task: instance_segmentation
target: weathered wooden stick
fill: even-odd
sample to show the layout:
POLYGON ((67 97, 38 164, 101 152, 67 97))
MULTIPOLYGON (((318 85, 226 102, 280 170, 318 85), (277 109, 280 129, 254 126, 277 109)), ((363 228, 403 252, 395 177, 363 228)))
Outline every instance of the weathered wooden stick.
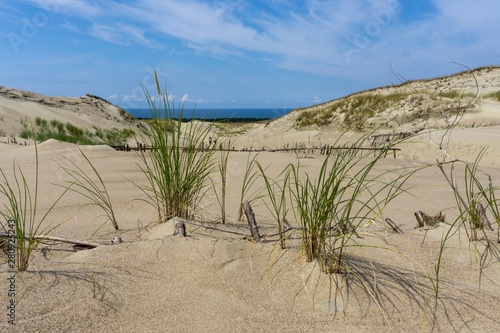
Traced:
POLYGON ((424 226, 424 222, 422 216, 422 212, 420 211, 418 211, 414 213, 415 216, 417 220, 418 226, 417 224, 417 228, 425 227, 424 226))
MULTIPOLYGON (((85 246, 90 247, 97 247, 101 245, 106 245, 104 244, 100 244, 86 241, 74 240, 71 239, 54 236, 41 235, 37 235, 31 236, 27 234, 25 237, 26 239, 30 239, 30 238, 47 240, 58 241, 73 244, 85 246)), ((5 232, 0 232, 0 237, 5 238, 12 236, 5 232)))
POLYGON ((252 238, 256 240, 256 241, 260 241, 261 236, 260 236, 253 211, 248 200, 243 200, 242 204, 249 226, 252 236, 252 238))
POLYGON ((439 213, 434 216, 430 216, 425 213, 421 211, 419 211, 414 213, 418 223, 418 224, 416 228, 426 227, 433 228, 438 227, 440 222, 444 222, 445 221, 445 217, 442 213, 442 212, 439 213))
POLYGON ((493 229, 489 220, 486 215, 486 212, 482 204, 480 203, 476 203, 476 207, 475 207, 477 214, 478 215, 482 226, 484 227, 488 226, 493 232, 493 229))
POLYGON ((174 234, 172 235, 179 235, 185 237, 186 235, 186 230, 185 223, 183 222, 177 222, 174 227, 174 234))
POLYGON ((386 218, 385 220, 390 227, 397 233, 400 234, 404 234, 404 233, 390 218, 386 218))

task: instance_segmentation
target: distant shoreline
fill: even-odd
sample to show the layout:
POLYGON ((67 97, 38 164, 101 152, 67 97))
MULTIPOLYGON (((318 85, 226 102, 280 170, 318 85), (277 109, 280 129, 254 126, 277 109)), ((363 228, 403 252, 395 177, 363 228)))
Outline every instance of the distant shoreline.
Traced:
MULTIPOLYGON (((197 118, 183 117, 183 122, 187 122, 192 120, 203 121, 211 122, 230 123, 256 123, 271 120, 274 118, 197 118)), ((138 120, 150 120, 153 118, 137 117, 135 118, 138 120)))
MULTIPOLYGON (((184 108, 184 118, 202 120, 210 120, 217 119, 217 121, 240 122, 253 122, 278 118, 292 111, 295 108, 195 108, 197 109, 184 108)), ((151 119, 149 108, 125 108, 124 110, 126 111, 137 119, 151 119)))

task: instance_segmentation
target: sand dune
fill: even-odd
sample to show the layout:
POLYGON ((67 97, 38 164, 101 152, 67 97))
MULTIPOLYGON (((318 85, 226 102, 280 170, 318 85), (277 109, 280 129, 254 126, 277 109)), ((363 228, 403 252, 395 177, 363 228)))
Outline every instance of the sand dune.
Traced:
MULTIPOLYGON (((449 229, 445 225, 427 232, 416 228, 413 211, 422 210, 432 214, 443 210, 451 222, 456 214, 454 196, 436 167, 423 170, 407 184, 418 198, 403 195, 384 212, 400 225, 406 235, 398 236, 377 223, 360 230, 362 244, 391 249, 352 249, 347 261, 353 272, 346 277, 336 276, 332 278, 321 272, 317 264, 301 260, 299 234, 290 239, 286 251, 279 251, 274 240, 254 244, 241 237, 188 225, 188 238, 172 236, 172 224, 155 224, 155 211, 143 202, 132 200, 141 197, 141 191, 127 179, 141 183, 145 181, 138 169, 136 153, 86 149, 85 153, 95 164, 107 185, 117 213, 120 230, 115 232, 110 223, 97 231, 101 222, 93 220, 101 213, 94 207, 80 208, 84 201, 74 193, 69 193, 51 213, 49 221, 57 223, 70 219, 52 233, 63 237, 109 243, 113 236, 121 236, 124 242, 117 245, 104 245, 92 250, 74 252, 69 244, 44 244, 35 252, 28 272, 17 273, 17 331, 94 331, 98 330, 151 331, 355 331, 414 331, 422 328, 426 331, 450 331, 465 327, 473 331, 495 330, 500 324, 498 317, 500 264, 494 257, 499 245, 486 250, 482 242, 478 243, 476 255, 471 244, 457 234, 449 242, 443 260, 445 268, 442 274, 441 297, 437 302, 432 299, 432 286, 427 276, 432 276, 441 237, 449 229), (483 269, 479 271, 477 261, 483 262, 483 269)), ((66 178, 58 169, 56 161, 63 162, 62 156, 68 156, 81 166, 85 166, 75 146, 55 141, 39 145, 41 172, 39 212, 46 210, 61 190, 51 183, 64 183, 66 178)), ((231 153, 228 192, 229 229, 248 234, 246 222, 235 223, 240 185, 248 153, 231 153)), ((33 146, 24 147, 4 144, 0 146, 2 156, 0 167, 10 173, 12 147, 16 149, 16 157, 29 178, 33 178, 33 146)), ((263 153, 258 158, 265 165, 270 163, 269 174, 276 175, 289 163, 297 163, 295 154, 263 153)), ((217 219, 220 213, 212 193, 202 201, 199 217, 205 220, 217 219)), ((269 233, 277 227, 264 205, 255 206, 258 223, 269 233)), ((422 163, 388 158, 381 161, 376 172, 398 167, 418 166, 422 163)), ((308 173, 315 174, 324 157, 306 160, 308 173)), ((500 168, 486 168, 497 179, 500 175, 500 168)), ((2 281, 7 278, 6 265, 2 264, 2 281)), ((6 305, 8 295, 4 292, 0 301, 6 305)), ((11 330, 4 320, 0 327, 11 330)), ((496 231, 488 233, 492 240, 496 231)))
POLYGON ((18 135, 22 127, 19 121, 28 116, 34 121, 35 117, 39 117, 48 120, 57 120, 63 123, 69 122, 83 129, 90 129, 95 126, 105 129, 115 128, 120 129, 131 128, 134 130, 145 126, 120 108, 97 96, 87 95, 79 98, 46 96, 26 91, 3 87, 0 86, 0 130, 4 132, 7 136, 18 135))
MULTIPOLYGON (((269 123, 267 127, 269 131, 281 132, 295 130, 319 129, 323 132, 331 130, 344 131, 350 128, 355 128, 358 122, 362 121, 361 129, 365 130, 376 127, 390 119, 396 118, 400 122, 407 124, 410 129, 419 128, 427 124, 421 121, 427 111, 439 118, 441 110, 454 109, 471 102, 468 114, 475 114, 471 117, 466 117, 461 120, 461 125, 471 125, 482 126, 500 123, 499 107, 500 101, 496 98, 492 98, 490 94, 500 92, 500 66, 486 66, 444 77, 407 81, 403 77, 395 76, 395 84, 359 92, 320 104, 304 108, 299 108, 269 123), (390 103, 384 103, 383 99, 390 99, 390 103), (376 112, 368 112, 368 108, 376 112), (360 116, 351 116, 358 113, 360 116)), ((386 131, 399 131, 397 126, 389 126, 386 131)))
MULTIPOLYGON (((5 308, 9 301, 7 264, 2 260, 0 272, 2 289, 0 299, 4 312, 0 327, 4 331, 94 332, 99 331, 168 332, 251 331, 280 332, 331 332, 498 331, 500 327, 500 275, 499 246, 496 242, 498 223, 494 225, 494 231, 485 231, 492 244, 488 248, 484 239, 474 243, 467 240, 463 230, 449 226, 459 214, 453 192, 435 165, 422 169, 405 184, 412 194, 402 194, 384 208, 384 217, 390 217, 405 233, 397 235, 374 215, 373 222, 360 225, 357 231, 362 238, 354 238, 362 247, 349 247, 347 255, 348 274, 331 275, 321 272, 318 262, 306 262, 301 252, 300 233, 292 234, 285 250, 279 250, 276 236, 259 243, 252 242, 246 237, 187 224, 187 237, 173 236, 173 220, 159 225, 155 209, 143 201, 144 194, 135 184, 146 186, 146 180, 139 167, 137 153, 115 151, 106 146, 81 146, 50 140, 38 145, 40 174, 38 215, 43 214, 63 190, 60 186, 71 180, 58 166, 71 167, 66 157, 91 174, 91 170, 79 151, 80 147, 100 173, 112 200, 120 230, 98 218, 102 212, 76 193, 68 192, 51 212, 43 226, 65 222, 51 233, 56 236, 103 243, 97 248, 75 252, 70 244, 46 241, 34 252, 27 272, 16 272, 16 326, 8 325, 5 308), (417 229, 414 214, 418 209, 430 214, 445 213, 447 222, 434 229, 417 229), (434 298, 433 279, 442 238, 451 229, 451 235, 443 252, 439 299, 434 298), (110 245, 114 236, 122 237, 123 243, 110 245)), ((254 124, 251 130, 231 140, 236 147, 278 147, 289 144, 319 145, 334 141, 340 136, 336 129, 312 128, 301 130, 291 127, 281 128, 254 124)), ((481 170, 492 175, 495 185, 500 176, 499 155, 500 127, 456 128, 451 135, 450 155, 471 162, 484 146, 491 146, 481 163, 481 170)), ((381 160, 373 170, 374 174, 400 169, 383 175, 381 181, 390 181, 400 172, 434 163, 441 152, 421 138, 416 137, 402 146, 397 159, 390 157, 381 160)), ((230 152, 228 167, 227 202, 228 224, 212 223, 206 225, 250 235, 246 221, 236 222, 242 181, 249 152, 230 152)), ((326 156, 308 153, 307 159, 292 153, 261 152, 258 157, 268 176, 276 178, 287 165, 300 163, 311 178, 315 178, 326 156)), ((35 178, 35 147, 0 143, 0 167, 12 180, 12 160, 16 160, 31 183, 35 178)), ((220 209, 214 193, 211 189, 196 209, 196 224, 220 220, 220 209)), ((261 201, 253 206, 262 234, 269 235, 277 230, 276 221, 261 201)), ((32 103, 0 99, 5 117, 18 117, 32 103)), ((496 118, 497 104, 482 104, 483 112, 471 114, 496 118)), ((93 120, 92 115, 65 114, 50 108, 58 117, 93 120)), ((343 140, 355 140, 361 133, 346 133, 343 140)), ((291 211, 287 217, 291 225, 298 225, 291 211)), ((211 180, 220 187, 220 177, 216 172, 211 180)), ((427 134, 432 140, 440 139, 437 133, 427 134)), ((458 179, 463 175, 463 167, 457 167, 458 179)), ((264 185, 260 179, 255 187, 264 185)), ((112 118, 108 126, 115 126, 112 118)))

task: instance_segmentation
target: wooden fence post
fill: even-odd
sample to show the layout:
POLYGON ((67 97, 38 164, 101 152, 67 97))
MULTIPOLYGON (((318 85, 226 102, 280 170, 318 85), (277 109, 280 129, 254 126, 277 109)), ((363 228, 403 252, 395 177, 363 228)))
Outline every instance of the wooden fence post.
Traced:
POLYGON ((185 237, 186 235, 186 230, 185 223, 181 221, 179 222, 177 222, 174 227, 174 234, 172 235, 179 235, 185 237))
POLYGON ((261 237, 258 229, 253 211, 247 199, 242 202, 242 206, 246 216, 252 236, 252 238, 256 240, 256 241, 260 241, 261 237))

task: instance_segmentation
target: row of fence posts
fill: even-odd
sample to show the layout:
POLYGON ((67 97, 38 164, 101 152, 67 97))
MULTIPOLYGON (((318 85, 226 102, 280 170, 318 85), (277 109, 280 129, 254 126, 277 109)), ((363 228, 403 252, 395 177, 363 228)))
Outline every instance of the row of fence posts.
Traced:
MULTIPOLYGON (((399 132, 397 133, 378 134, 372 136, 372 141, 371 146, 374 147, 378 145, 383 144, 389 143, 395 140, 400 140, 404 139, 413 135, 414 134, 411 132, 399 132)), ((413 133, 418 133, 420 131, 416 131, 413 133)))
MULTIPOLYGON (((355 155, 362 150, 370 150, 374 151, 374 156, 376 156, 376 152, 384 148, 370 148, 360 147, 353 145, 352 146, 346 145, 341 146, 325 145, 319 147, 313 146, 312 148, 300 147, 295 142, 295 146, 290 148, 290 144, 288 144, 284 147, 280 149, 270 149, 268 151, 273 152, 285 151, 286 152, 292 151, 296 153, 302 153, 314 155, 317 150, 320 155, 328 155, 336 151, 345 150, 353 150, 355 155)), ((189 149, 201 151, 202 152, 210 150, 226 150, 236 151, 234 148, 231 148, 231 140, 229 140, 225 149, 221 142, 217 148, 213 142, 209 143, 206 147, 204 142, 197 148, 193 146, 184 148, 182 149, 189 149)), ((113 146, 114 149, 124 151, 138 150, 143 151, 150 149, 154 149, 154 147, 150 147, 143 143, 137 142, 137 148, 132 148, 127 144, 119 146, 113 146)), ((247 152, 251 152, 266 151, 264 146, 261 150, 249 148, 244 148, 238 151, 247 152)), ((395 148, 388 149, 393 152, 395 159, 396 157, 396 151, 401 149, 395 148)))

